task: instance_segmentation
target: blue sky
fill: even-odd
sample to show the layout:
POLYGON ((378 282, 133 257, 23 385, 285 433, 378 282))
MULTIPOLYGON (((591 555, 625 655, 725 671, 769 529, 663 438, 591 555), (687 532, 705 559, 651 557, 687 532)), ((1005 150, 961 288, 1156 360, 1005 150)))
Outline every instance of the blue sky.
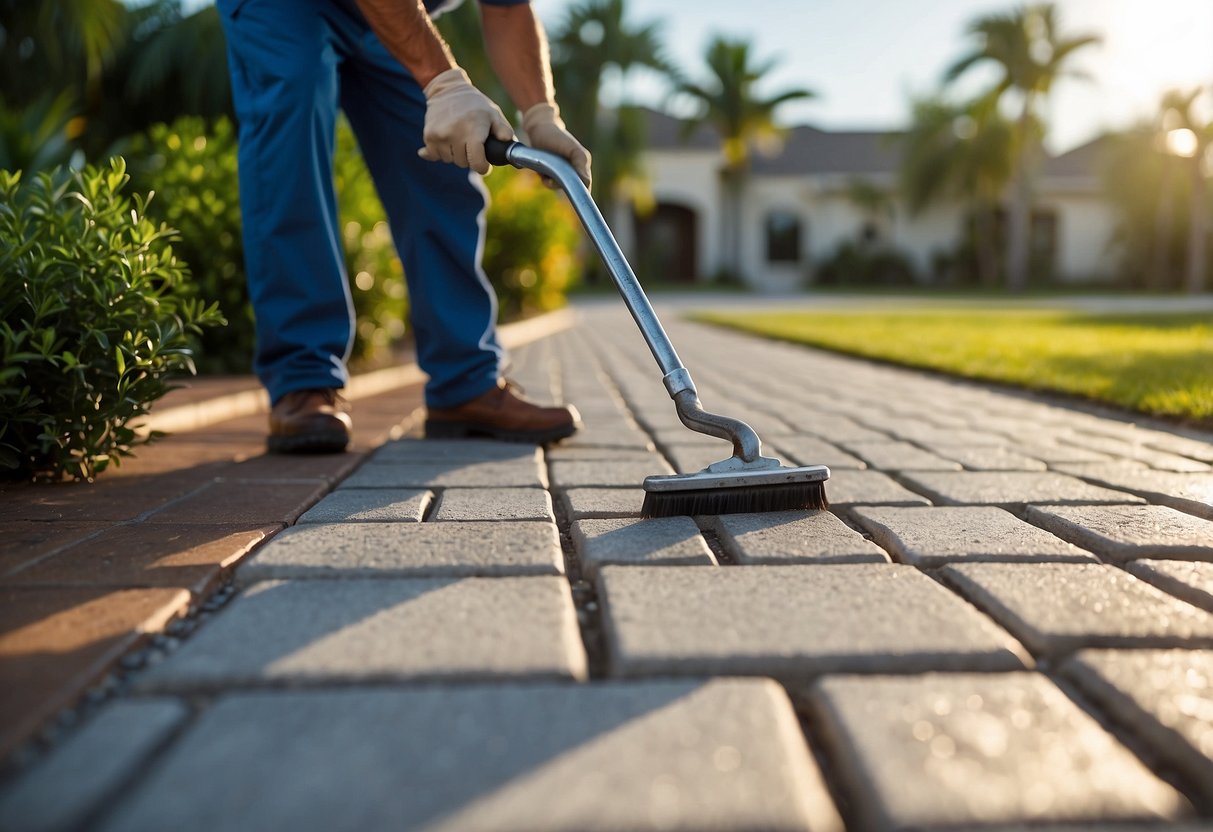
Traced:
MULTIPOLYGON (((751 38, 761 56, 778 56, 782 61, 768 85, 770 92, 790 86, 806 86, 818 92, 818 99, 789 105, 782 120, 831 128, 887 128, 905 124, 908 96, 934 90, 947 66, 966 50, 965 27, 976 16, 1013 7, 1008 0, 750 0, 630 0, 629 13, 636 20, 664 20, 666 41, 677 62, 689 73, 699 64, 704 45, 713 33, 751 38)), ((1213 0, 1058 0, 1057 5, 1065 31, 1101 34, 1104 44, 1089 49, 1076 64, 1094 78, 1091 82, 1065 81, 1056 90, 1049 107, 1050 149, 1062 152, 1109 128, 1122 127, 1152 114, 1163 91, 1172 86, 1213 85, 1213 0)), ((571 0, 532 0, 548 26, 558 21, 571 0)), ((633 96, 656 101, 661 99, 660 87, 644 77, 628 81, 633 96)), ((974 75, 974 86, 984 80, 974 75)))

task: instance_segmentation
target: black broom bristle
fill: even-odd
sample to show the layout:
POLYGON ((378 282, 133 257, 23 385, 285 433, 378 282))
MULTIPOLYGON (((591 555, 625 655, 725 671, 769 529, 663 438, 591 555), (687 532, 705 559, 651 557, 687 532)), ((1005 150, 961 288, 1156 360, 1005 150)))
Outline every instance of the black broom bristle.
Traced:
POLYGON ((737 513, 753 513, 794 510, 823 510, 829 507, 823 482, 791 483, 732 488, 721 487, 661 492, 646 492, 641 511, 641 517, 650 518, 690 515, 711 515, 737 513))

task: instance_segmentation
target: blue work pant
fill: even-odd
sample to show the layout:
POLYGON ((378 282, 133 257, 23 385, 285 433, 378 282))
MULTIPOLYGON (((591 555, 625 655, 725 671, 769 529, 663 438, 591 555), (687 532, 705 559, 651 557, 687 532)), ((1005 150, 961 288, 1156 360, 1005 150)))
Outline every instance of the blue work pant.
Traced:
POLYGON ((426 102, 418 84, 378 40, 352 0, 218 0, 227 39, 235 108, 239 122, 239 172, 247 278, 257 324, 256 370, 274 402, 292 390, 341 387, 349 380, 345 364, 352 343, 353 311, 342 251, 332 172, 336 118, 339 106, 352 126, 384 207, 408 283, 410 313, 420 367, 430 376, 425 395, 431 407, 450 407, 476 397, 496 384, 503 355, 496 338, 496 298, 480 267, 487 195, 477 175, 448 164, 419 159, 426 102))

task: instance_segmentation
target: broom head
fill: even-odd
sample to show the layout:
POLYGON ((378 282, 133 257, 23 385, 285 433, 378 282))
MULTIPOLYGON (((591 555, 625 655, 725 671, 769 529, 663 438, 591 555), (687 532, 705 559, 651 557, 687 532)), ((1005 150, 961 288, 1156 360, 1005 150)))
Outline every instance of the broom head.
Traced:
POLYGON ((688 515, 702 515, 824 509, 828 507, 824 484, 830 475, 829 467, 820 465, 796 467, 785 467, 717 473, 705 470, 694 474, 647 477, 644 482, 645 497, 641 512, 642 517, 649 518, 688 515))

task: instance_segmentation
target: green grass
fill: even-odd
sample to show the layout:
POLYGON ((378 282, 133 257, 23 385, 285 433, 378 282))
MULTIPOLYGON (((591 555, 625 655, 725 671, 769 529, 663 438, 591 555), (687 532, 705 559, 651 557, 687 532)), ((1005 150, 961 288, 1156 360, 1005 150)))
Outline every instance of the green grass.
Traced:
POLYGON ((1102 314, 1043 309, 1001 309, 969 306, 921 308, 905 311, 851 311, 762 313, 701 312, 693 316, 698 320, 724 325, 770 337, 881 360, 973 378, 1071 394, 1149 414, 1213 425, 1213 321, 1208 314, 1180 313, 1102 314))

